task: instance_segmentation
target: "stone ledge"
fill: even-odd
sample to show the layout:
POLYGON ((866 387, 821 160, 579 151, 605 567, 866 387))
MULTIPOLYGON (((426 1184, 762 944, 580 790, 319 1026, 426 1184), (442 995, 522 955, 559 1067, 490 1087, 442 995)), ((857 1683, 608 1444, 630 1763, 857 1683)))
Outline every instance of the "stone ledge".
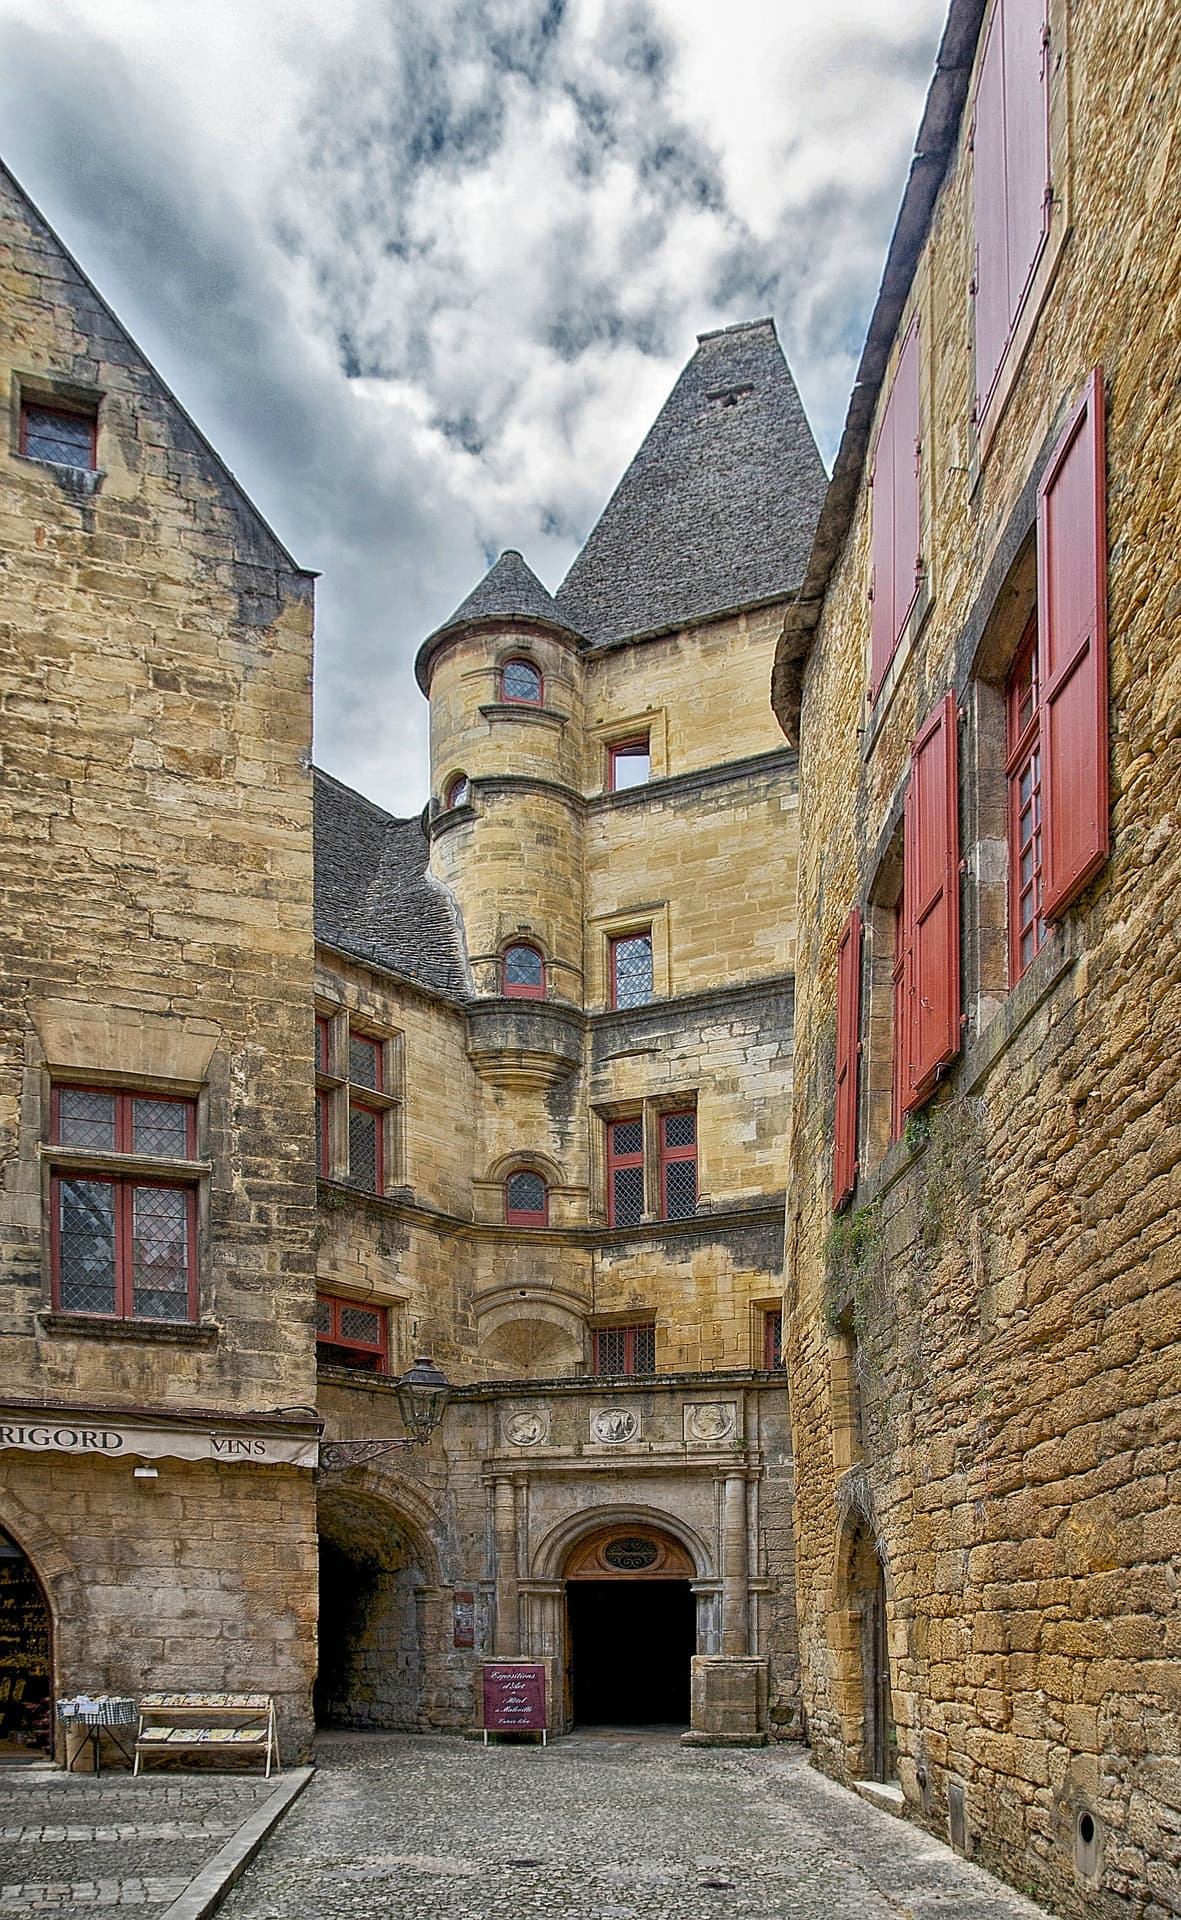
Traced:
POLYGON ((47 1335, 185 1345, 206 1348, 217 1345, 221 1332, 220 1325, 211 1323, 162 1322, 93 1315, 62 1313, 47 1313, 37 1316, 40 1330, 47 1335))

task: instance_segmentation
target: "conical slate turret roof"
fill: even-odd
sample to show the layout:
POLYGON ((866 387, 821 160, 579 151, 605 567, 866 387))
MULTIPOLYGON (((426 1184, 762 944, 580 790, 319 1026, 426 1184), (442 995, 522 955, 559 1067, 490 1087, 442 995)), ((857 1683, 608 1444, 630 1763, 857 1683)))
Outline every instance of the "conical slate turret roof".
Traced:
POLYGON ((567 612, 563 612, 517 550, 505 550, 474 590, 445 622, 430 635, 421 648, 416 663, 416 675, 426 692, 430 657, 441 641, 453 632, 475 622, 493 620, 536 622, 569 634, 581 643, 583 637, 567 612))
POLYGON ((697 349, 555 596, 560 617, 598 645, 790 594, 802 579, 828 479, 771 318, 699 335, 697 349))

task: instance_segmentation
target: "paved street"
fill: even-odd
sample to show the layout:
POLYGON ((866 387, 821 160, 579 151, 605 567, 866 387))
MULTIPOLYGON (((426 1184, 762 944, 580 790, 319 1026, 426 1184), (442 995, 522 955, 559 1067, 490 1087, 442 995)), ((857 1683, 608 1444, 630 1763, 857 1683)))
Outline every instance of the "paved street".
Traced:
POLYGON ((273 1792, 275 1784, 258 1778, 157 1773, 133 1779, 128 1772, 106 1772, 100 1777, 37 1769, 0 1769, 0 1916, 60 1915, 62 1920, 90 1920, 96 1913, 133 1908, 137 1920, 154 1920, 184 1891, 200 1868, 273 1792))
POLYGON ((797 1749, 731 1753, 683 1749, 673 1737, 578 1735, 548 1747, 490 1747, 432 1736, 333 1736, 318 1743, 316 1775, 219 1912, 223 1920, 335 1920, 335 1916, 379 1916, 384 1920, 711 1920, 904 1920, 1034 1920, 1042 1911, 902 1821, 877 1811, 815 1774, 797 1749))

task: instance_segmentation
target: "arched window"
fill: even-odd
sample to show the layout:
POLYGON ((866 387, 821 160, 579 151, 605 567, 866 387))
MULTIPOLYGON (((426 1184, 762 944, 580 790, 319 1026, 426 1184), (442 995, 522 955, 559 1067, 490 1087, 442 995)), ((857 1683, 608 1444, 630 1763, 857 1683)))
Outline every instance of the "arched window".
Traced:
POLYGON ((456 773, 449 782, 445 790, 444 799, 444 807, 449 810, 464 805, 469 799, 469 779, 464 773, 456 773))
POLYGON ((540 670, 529 660, 514 657, 504 664, 501 674, 501 694, 504 702, 537 705, 541 705, 543 698, 543 682, 540 670))
POLYGON ((506 996, 544 998, 546 989, 544 960, 537 948, 527 944, 516 944, 507 948, 503 956, 502 971, 503 992, 506 996))
POLYGON ((507 1224, 536 1227, 548 1225, 548 1193, 544 1177, 531 1169, 510 1173, 506 1182, 505 1194, 506 1198, 505 1215, 507 1224))

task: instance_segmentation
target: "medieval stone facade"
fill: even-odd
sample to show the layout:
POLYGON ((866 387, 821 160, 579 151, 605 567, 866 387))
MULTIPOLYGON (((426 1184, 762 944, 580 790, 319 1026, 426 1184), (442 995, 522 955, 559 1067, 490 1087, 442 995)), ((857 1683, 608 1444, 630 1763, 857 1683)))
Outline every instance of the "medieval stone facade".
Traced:
POLYGON ((801 601, 789 613, 775 677, 779 713, 801 752, 801 916, 787 1250, 787 1346, 796 1453, 801 1654, 810 1737, 822 1764, 844 1776, 896 1774, 911 1813, 1072 1914, 1181 1911, 1177 1604, 1178 1001, 1178 592, 1170 531, 1177 507, 1178 203, 1174 157, 1181 47, 1173 8, 955 3, 801 601))

